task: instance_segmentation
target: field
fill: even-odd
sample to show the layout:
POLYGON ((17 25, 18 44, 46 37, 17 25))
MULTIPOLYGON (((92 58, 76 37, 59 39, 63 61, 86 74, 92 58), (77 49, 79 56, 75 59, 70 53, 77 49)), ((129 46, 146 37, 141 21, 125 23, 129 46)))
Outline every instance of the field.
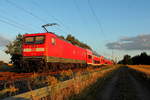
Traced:
POLYGON ((130 65, 127 67, 129 67, 138 71, 143 72, 148 78, 150 75, 150 65, 130 65))

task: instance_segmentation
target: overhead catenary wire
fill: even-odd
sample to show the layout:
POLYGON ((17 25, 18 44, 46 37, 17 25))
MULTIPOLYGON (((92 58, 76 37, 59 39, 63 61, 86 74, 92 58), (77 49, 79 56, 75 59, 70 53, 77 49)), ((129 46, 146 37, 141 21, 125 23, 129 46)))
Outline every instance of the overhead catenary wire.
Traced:
MULTIPOLYGON (((42 21, 40 22, 48 23, 48 21, 46 21, 46 20, 39 17, 31 12, 20 6, 13 2, 9 0, 5 0, 10 4, 23 11, 27 13, 38 20, 42 21)), ((59 28, 59 30, 63 30, 62 29, 59 28)), ((58 28, 58 27, 57 26, 57 28, 58 28)), ((63 32, 64 32, 65 31, 63 31, 63 32)))
POLYGON ((39 8, 39 7, 41 8, 39 9, 41 10, 46 14, 49 16, 50 16, 57 21, 64 26, 65 26, 62 21, 57 18, 56 17, 52 15, 48 15, 48 12, 46 9, 44 9, 41 7, 40 6, 42 6, 40 4, 33 0, 31 1, 34 5, 35 6, 39 8))
MULTIPOLYGON (((104 32, 101 21, 100 20, 97 16, 90 1, 91 0, 88 0, 88 5, 95 20, 98 25, 100 33, 101 35, 102 33, 103 37, 106 37, 106 33, 105 35, 104 32)), ((105 52, 102 53, 105 55, 111 55, 109 54, 108 54, 105 52)), ((105 43, 105 40, 104 41, 105 43)))
POLYGON ((103 35, 104 33, 101 22, 98 18, 90 2, 90 0, 88 0, 88 4, 91 11, 94 17, 94 18, 98 25, 100 29, 100 31, 103 35))
MULTIPOLYGON (((65 24, 64 23, 61 19, 56 18, 54 15, 50 15, 48 13, 50 12, 48 10, 43 8, 42 6, 40 10, 46 14, 48 15, 46 16, 50 16, 50 17, 58 22, 59 26, 55 26, 57 29, 65 33, 70 33, 70 28, 65 24), (63 29, 62 30, 62 28, 63 28, 63 29)), ((37 1, 33 0, 30 1, 35 5, 35 6, 39 8, 41 6, 37 1)), ((71 33, 72 33, 72 32, 71 31, 71 33)))
POLYGON ((68 32, 69 28, 68 27, 66 27, 66 25, 61 20, 52 15, 47 14, 50 12, 47 9, 43 9, 41 6, 37 1, 33 0, 31 1, 33 3, 33 5, 39 8, 40 7, 40 10, 46 14, 46 15, 50 16, 52 19, 56 20, 58 23, 59 24, 59 27, 58 26, 55 26, 59 30, 66 33, 67 33, 65 30, 67 30, 68 32), (60 27, 63 27, 64 29, 62 29, 60 27), (66 29, 64 30, 64 29, 66 29))
POLYGON ((26 31, 25 29, 19 26, 14 24, 1 19, 0 18, 0 22, 1 22, 5 24, 7 24, 13 27, 21 30, 26 31))
POLYGON ((82 14, 81 11, 80 7, 78 5, 76 0, 73 0, 73 1, 78 12, 83 23, 84 24, 86 25, 87 24, 87 20, 86 22, 85 19, 82 14))
POLYGON ((6 0, 6 2, 10 4, 23 11, 27 13, 38 20, 40 20, 42 22, 47 23, 47 21, 45 19, 41 18, 38 16, 27 10, 21 6, 17 5, 16 3, 11 0, 10 2, 10 0, 6 0))
POLYGON ((32 27, 34 26, 30 24, 30 27, 28 24, 22 23, 18 23, 20 22, 13 20, 16 19, 16 16, 11 15, 10 17, 12 18, 6 17, 8 12, 6 10, 2 9, 0 9, 1 14, 0 17, 1 18, 2 18, 8 21, 16 24, 17 26, 17 24, 22 27, 28 30, 29 31, 36 31, 34 30, 38 28, 32 27), (4 14, 6 14, 5 18, 4 15, 4 14), (3 16, 2 17, 2 15, 3 15, 3 16))
MULTIPOLYGON (((14 6, 20 10, 21 10, 33 17, 36 18, 36 19, 41 21, 42 22, 47 23, 49 22, 44 19, 34 14, 28 10, 21 6, 12 1, 8 0, 6 0, 6 2, 12 5, 13 6, 14 6)), ((61 28, 57 26, 56 28, 61 31, 67 33, 67 32, 62 29, 61 28)), ((62 22, 53 16, 52 17, 60 23, 62 24, 62 22)), ((36 1, 33 1, 36 6, 38 4, 34 2, 36 1)), ((64 25, 63 26, 64 28, 64 25)))
POLYGON ((25 25, 19 23, 11 19, 0 15, 0 19, 1 18, 16 25, 17 26, 21 27, 23 29, 30 31, 36 31, 30 27, 28 27, 25 25))

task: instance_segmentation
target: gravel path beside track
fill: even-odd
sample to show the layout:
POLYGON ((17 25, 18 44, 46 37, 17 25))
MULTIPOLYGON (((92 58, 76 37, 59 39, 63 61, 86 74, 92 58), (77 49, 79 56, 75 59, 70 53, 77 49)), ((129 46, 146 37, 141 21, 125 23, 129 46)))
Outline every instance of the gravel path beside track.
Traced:
POLYGON ((105 80, 104 82, 99 81, 92 86, 90 90, 91 91, 86 92, 86 94, 84 94, 84 97, 79 97, 78 100, 80 99, 81 100, 150 100, 150 89, 145 85, 144 84, 145 81, 139 81, 141 80, 137 77, 135 75, 136 72, 133 70, 127 67, 121 67, 106 79, 105 80), (133 74, 134 72, 134 76, 133 74))

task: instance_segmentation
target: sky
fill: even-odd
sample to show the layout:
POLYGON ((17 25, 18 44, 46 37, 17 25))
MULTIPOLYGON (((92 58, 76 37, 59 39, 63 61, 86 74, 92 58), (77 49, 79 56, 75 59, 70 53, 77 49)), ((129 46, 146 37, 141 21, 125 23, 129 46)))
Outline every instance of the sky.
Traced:
POLYGON ((133 56, 145 51, 149 54, 150 46, 150 12, 149 14, 150 8, 150 0, 0 0, 0 60, 9 61, 10 56, 4 53, 5 45, 9 43, 8 41, 13 41, 17 34, 31 33, 35 33, 46 32, 40 27, 43 25, 49 23, 57 23, 59 26, 53 26, 48 28, 48 30, 55 33, 59 35, 67 36, 67 34, 71 34, 80 40, 86 43, 92 47, 96 51, 100 54, 108 58, 112 58, 121 59, 125 54, 129 54, 133 56))

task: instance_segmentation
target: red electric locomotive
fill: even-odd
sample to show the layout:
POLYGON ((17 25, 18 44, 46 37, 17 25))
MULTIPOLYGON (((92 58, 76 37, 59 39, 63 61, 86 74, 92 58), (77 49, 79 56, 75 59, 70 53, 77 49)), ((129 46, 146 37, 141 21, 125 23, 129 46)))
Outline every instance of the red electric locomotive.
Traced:
MULTIPOLYGON (((48 67, 51 67, 52 69, 56 69, 62 67, 72 67, 76 65, 79 66, 79 65, 86 66, 86 64, 91 64, 92 62, 92 51, 85 49, 82 48, 74 45, 70 43, 65 40, 60 38, 55 34, 50 32, 51 33, 44 33, 30 34, 26 34, 24 35, 23 52, 23 61, 27 63, 27 62, 30 63, 32 62, 33 63, 29 65, 34 65, 40 62, 40 63, 44 64, 48 67)), ((41 69, 38 65, 31 70, 36 69, 41 69)), ((43 67, 43 65, 40 66, 43 67)))
POLYGON ((87 49, 82 48, 78 46, 72 44, 65 40, 61 38, 55 34, 51 32, 47 32, 48 33, 25 34, 24 36, 24 40, 22 48, 23 48, 23 60, 24 64, 23 65, 25 66, 24 69, 27 69, 31 71, 35 70, 52 69, 63 69, 68 68, 85 66, 90 65, 100 65, 104 63, 103 58, 104 57, 94 55, 92 51, 87 49), (35 66, 32 66, 33 65, 35 66))

